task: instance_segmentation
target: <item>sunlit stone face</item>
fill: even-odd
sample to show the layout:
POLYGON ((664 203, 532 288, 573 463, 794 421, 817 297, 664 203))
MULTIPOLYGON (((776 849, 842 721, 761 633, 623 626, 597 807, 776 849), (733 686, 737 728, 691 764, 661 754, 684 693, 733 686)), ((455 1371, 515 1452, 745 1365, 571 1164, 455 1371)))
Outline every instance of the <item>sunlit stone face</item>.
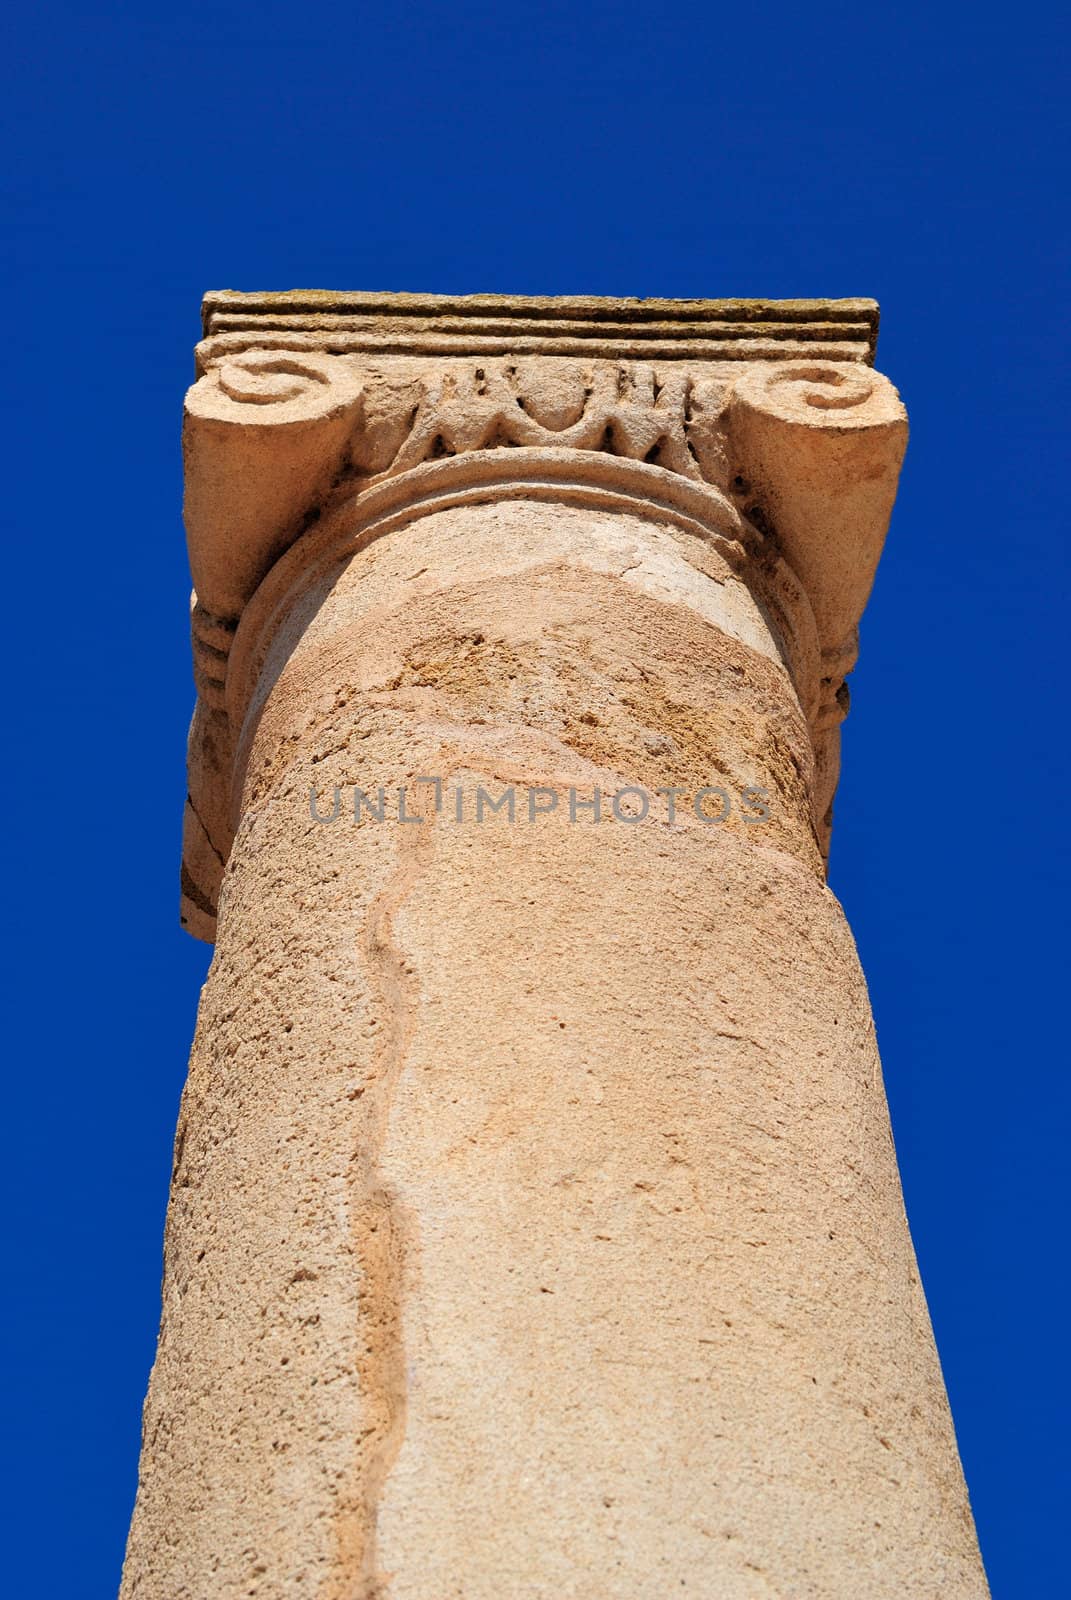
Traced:
POLYGON ((217 939, 182 1106, 167 1242, 164 1313, 123 1590, 127 1600, 248 1596, 631 1600, 652 1595, 849 1597, 984 1596, 985 1586, 899 1188, 865 982, 823 869, 844 688, 905 445, 904 416, 892 386, 865 366, 876 309, 865 302, 766 304, 482 300, 479 304, 215 296, 185 429, 199 708, 191 740, 185 913, 195 932, 217 939))

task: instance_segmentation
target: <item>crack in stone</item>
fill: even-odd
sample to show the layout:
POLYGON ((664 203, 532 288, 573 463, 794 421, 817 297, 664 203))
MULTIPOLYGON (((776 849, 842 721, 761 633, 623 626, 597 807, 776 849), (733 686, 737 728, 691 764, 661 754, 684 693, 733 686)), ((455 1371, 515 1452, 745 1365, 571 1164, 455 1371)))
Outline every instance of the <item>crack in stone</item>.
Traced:
POLYGON ((382 1023, 369 1082, 362 1099, 367 1111, 361 1142, 354 1156, 357 1198, 352 1225, 362 1280, 358 1295, 361 1345, 356 1363, 369 1420, 358 1441, 355 1493, 348 1500, 337 1530, 338 1576, 330 1591, 331 1600, 386 1600, 386 1580, 377 1565, 377 1522, 380 1497, 403 1440, 406 1408, 406 1370, 402 1328, 403 1285, 411 1250, 411 1229, 398 1196, 379 1171, 379 1156, 386 1139, 393 1093, 405 1064, 416 1023, 419 982, 398 941, 394 922, 434 853, 434 828, 398 830, 399 861, 383 889, 371 902, 358 942, 382 1023))

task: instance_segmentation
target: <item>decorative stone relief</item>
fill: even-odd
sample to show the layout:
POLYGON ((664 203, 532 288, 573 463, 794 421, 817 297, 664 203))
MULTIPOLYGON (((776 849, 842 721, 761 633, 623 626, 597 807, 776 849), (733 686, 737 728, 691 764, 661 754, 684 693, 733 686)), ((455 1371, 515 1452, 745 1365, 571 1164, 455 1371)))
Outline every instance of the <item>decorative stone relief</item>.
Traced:
POLYGON ((827 841, 838 763, 839 723, 848 707, 844 679, 856 656, 856 625, 868 595, 890 512, 906 438, 906 419, 895 388, 861 360, 873 347, 854 343, 868 316, 851 301, 844 325, 799 303, 760 305, 762 320, 752 327, 740 302, 732 305, 732 344, 705 360, 710 326, 731 327, 689 304, 686 316, 664 311, 653 329, 640 302, 551 302, 504 302, 442 311, 421 299, 419 317, 394 298, 344 313, 229 296, 209 298, 209 337, 198 353, 202 375, 188 396, 185 430, 187 528, 197 600, 193 614, 195 675, 211 744, 191 761, 193 806, 211 850, 198 847, 202 902, 214 903, 210 878, 230 848, 222 799, 242 713, 227 692, 231 647, 254 592, 286 552, 319 528, 381 520, 386 489, 395 516, 433 491, 503 494, 532 480, 540 494, 571 493, 565 483, 610 485, 657 516, 689 486, 685 526, 731 542, 759 592, 775 566, 796 590, 816 635, 815 667, 796 686, 810 717, 817 761, 817 825, 827 841), (811 357, 801 340, 843 326, 844 340, 811 357), (463 354, 489 342, 490 329, 517 353, 463 354), (756 329, 780 329, 774 347, 755 342, 756 329), (605 346, 630 354, 602 358, 605 346), (579 329, 586 351, 574 354, 579 329))

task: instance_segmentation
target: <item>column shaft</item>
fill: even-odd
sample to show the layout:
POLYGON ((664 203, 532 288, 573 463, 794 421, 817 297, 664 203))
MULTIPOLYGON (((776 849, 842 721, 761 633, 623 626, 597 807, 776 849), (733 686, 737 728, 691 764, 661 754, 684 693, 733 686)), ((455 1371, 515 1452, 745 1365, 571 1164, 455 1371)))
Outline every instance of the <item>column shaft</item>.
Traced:
POLYGON ((346 559, 295 601, 263 663, 237 830, 182 1111, 167 1237, 163 1329, 147 1407, 143 1472, 123 1587, 125 1599, 509 1600, 661 1600, 677 1591, 719 1600, 985 1595, 935 1349, 903 1212, 869 1004, 849 930, 821 875, 810 733, 768 612, 703 542, 644 517, 517 500, 421 515, 346 559), (727 822, 700 820, 692 799, 713 786, 731 796, 727 822), (611 797, 627 785, 651 798, 642 821, 615 817, 611 797), (386 819, 354 814, 355 787, 375 803, 383 786, 386 819), (496 801, 512 786, 515 811, 476 812, 479 787, 496 801), (745 789, 765 790, 768 821, 746 821, 745 789), (424 821, 399 822, 397 789, 424 821))

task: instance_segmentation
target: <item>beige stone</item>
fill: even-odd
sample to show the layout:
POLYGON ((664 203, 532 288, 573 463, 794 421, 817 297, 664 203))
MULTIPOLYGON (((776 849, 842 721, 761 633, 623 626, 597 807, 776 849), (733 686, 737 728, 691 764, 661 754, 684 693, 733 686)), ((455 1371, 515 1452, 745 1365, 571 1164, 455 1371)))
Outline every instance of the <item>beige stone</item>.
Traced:
POLYGON ((867 995, 849 931, 823 877, 846 686, 907 440, 903 406, 872 360, 877 311, 871 302, 661 302, 340 295, 210 295, 185 433, 197 710, 191 732, 182 915, 193 933, 217 939, 183 1101, 167 1230, 163 1315, 123 1588, 125 1600, 448 1600, 658 1600, 681 1591, 713 1600, 985 1596, 987 1592, 902 1200, 867 995))

